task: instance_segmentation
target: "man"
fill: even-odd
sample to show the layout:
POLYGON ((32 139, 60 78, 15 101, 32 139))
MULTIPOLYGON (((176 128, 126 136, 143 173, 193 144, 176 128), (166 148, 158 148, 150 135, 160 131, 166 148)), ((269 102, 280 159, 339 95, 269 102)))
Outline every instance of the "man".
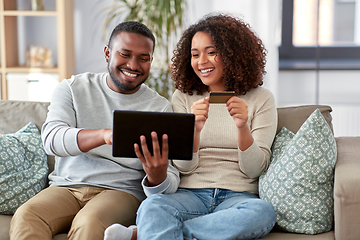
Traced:
POLYGON ((156 40, 149 29, 139 22, 130 21, 121 23, 113 30, 108 45, 104 47, 105 59, 108 64, 108 73, 95 74, 91 73, 80 74, 61 82, 54 92, 46 121, 42 129, 42 138, 46 152, 56 156, 55 170, 49 175, 50 186, 21 206, 15 213, 11 223, 10 239, 51 239, 56 234, 69 229, 68 239, 95 240, 103 239, 105 229, 116 222, 128 226, 135 223, 136 211, 140 203, 145 198, 144 189, 147 195, 155 193, 174 193, 179 183, 179 175, 177 170, 168 164, 167 135, 163 136, 163 150, 161 154, 156 134, 152 134, 155 155, 148 155, 144 145, 135 147, 142 147, 145 151, 140 160, 135 158, 114 158, 111 153, 112 135, 112 111, 116 109, 148 111, 172 111, 171 103, 143 84, 149 75, 156 40))

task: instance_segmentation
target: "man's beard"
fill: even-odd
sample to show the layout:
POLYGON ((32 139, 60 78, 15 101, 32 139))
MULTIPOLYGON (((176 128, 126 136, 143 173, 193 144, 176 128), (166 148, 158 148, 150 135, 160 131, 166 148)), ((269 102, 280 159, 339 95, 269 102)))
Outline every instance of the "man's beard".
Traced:
POLYGON ((139 87, 142 84, 146 81, 146 79, 141 82, 135 86, 132 86, 128 84, 121 83, 114 75, 109 66, 110 65, 108 62, 108 66, 107 66, 110 77, 111 77, 112 81, 116 86, 117 87, 123 91, 132 91, 139 87))

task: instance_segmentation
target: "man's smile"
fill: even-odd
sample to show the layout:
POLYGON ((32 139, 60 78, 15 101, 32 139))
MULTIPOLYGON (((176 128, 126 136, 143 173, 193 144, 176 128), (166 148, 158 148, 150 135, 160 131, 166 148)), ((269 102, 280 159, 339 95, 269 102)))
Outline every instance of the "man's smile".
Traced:
POLYGON ((124 69, 119 69, 120 71, 121 72, 126 76, 133 78, 135 78, 140 75, 142 74, 138 72, 132 72, 128 70, 124 69))

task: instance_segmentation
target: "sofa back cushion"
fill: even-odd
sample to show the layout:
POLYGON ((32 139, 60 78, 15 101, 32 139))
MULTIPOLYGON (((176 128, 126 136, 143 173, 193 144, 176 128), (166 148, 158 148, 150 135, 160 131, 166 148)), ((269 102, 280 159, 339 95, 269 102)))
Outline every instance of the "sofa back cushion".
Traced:
MULTIPOLYGON (((37 127, 41 131, 42 126, 46 119, 48 110, 49 102, 38 102, 26 101, 4 100, 0 100, 0 134, 14 133, 19 130, 23 127, 30 122, 33 122, 37 127)), ((55 159, 54 156, 47 156, 49 168, 50 173, 54 168, 55 159)))
POLYGON ((42 126, 45 121, 47 115, 49 103, 47 102, 38 102, 22 101, 0 100, 0 134, 4 134, 13 133, 17 131, 23 127, 30 122, 34 122, 40 131, 42 126))
POLYGON ((277 133, 279 133, 282 128, 285 127, 294 133, 296 133, 309 116, 317 109, 319 109, 326 121, 330 126, 332 133, 333 131, 332 118, 331 114, 332 108, 326 105, 304 105, 302 106, 298 106, 278 108, 278 122, 277 133))

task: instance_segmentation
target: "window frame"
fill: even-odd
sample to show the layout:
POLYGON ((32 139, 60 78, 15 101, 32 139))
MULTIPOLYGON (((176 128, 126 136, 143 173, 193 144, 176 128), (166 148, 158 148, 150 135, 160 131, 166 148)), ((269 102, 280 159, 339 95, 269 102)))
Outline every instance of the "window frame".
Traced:
POLYGON ((333 69, 360 69, 360 46, 344 46, 324 47, 320 46, 308 47, 298 47, 293 45, 293 16, 294 0, 282 0, 282 19, 281 44, 279 48, 279 66, 280 70, 284 69, 322 69, 326 70, 333 69))

